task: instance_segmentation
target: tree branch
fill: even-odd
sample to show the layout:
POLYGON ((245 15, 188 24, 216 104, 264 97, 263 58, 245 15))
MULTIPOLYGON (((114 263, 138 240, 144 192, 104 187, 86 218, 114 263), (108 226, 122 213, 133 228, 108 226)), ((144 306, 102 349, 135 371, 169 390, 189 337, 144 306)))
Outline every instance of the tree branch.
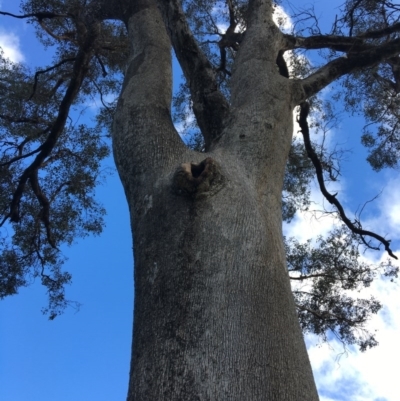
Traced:
POLYGON ((6 166, 11 164, 15 162, 33 155, 37 153, 41 150, 41 146, 38 147, 38 148, 26 154, 22 154, 14 157, 6 162, 0 164, 0 167, 6 166))
POLYGON ((206 150, 210 149, 211 146, 218 141, 224 127, 224 121, 228 114, 229 110, 229 105, 227 100, 219 90, 215 72, 211 64, 203 52, 198 45, 191 31, 185 15, 178 1, 174 0, 166 1, 158 0, 158 5, 162 13, 164 21, 178 60, 182 69, 190 89, 191 97, 193 104, 193 110, 200 128, 204 137, 206 150))
POLYGON ((47 68, 48 69, 38 71, 35 73, 34 82, 32 93, 28 100, 31 100, 33 97, 36 91, 38 81, 38 77, 40 74, 44 74, 55 69, 68 62, 72 62, 76 60, 75 56, 74 58, 69 58, 61 60, 60 62, 51 67, 47 68))
POLYGON ((358 323, 362 323, 366 320, 361 318, 354 320, 349 319, 342 315, 338 315, 329 311, 322 311, 322 312, 311 309, 297 303, 296 302, 296 307, 301 310, 308 312, 320 319, 325 321, 328 319, 332 319, 344 321, 351 325, 353 325, 358 323))
POLYGON ((19 205, 28 179, 32 179, 43 162, 50 154, 56 144, 59 137, 63 132, 70 108, 73 102, 78 94, 83 81, 85 77, 94 52, 94 44, 97 37, 95 30, 95 26, 93 26, 86 39, 82 47, 78 52, 73 68, 73 74, 65 94, 60 104, 57 118, 54 123, 46 140, 41 146, 41 150, 34 160, 24 171, 20 177, 10 205, 10 212, 9 216, 11 221, 16 222, 20 221, 19 205))
POLYGON ((0 15, 10 16, 19 19, 24 19, 33 17, 37 18, 39 22, 45 19, 62 18, 69 17, 72 15, 66 14, 61 14, 50 12, 41 12, 33 13, 18 15, 6 12, 0 11, 0 15))
POLYGON ((57 35, 52 32, 46 25, 43 21, 39 20, 38 22, 42 29, 50 36, 54 39, 60 41, 69 41, 75 44, 76 44, 76 40, 75 42, 74 37, 75 32, 74 31, 70 32, 67 32, 62 35, 57 35))
POLYGON ((306 37, 303 37, 286 34, 284 36, 287 42, 287 48, 284 50, 289 50, 301 48, 308 49, 315 49, 328 48, 333 50, 345 52, 354 51, 365 51, 373 48, 374 46, 365 42, 365 39, 378 39, 400 31, 400 23, 397 23, 379 30, 367 31, 361 34, 354 36, 322 35, 318 35, 306 37))
POLYGON ((358 227, 347 217, 341 204, 336 198, 336 194, 332 195, 326 188, 323 176, 323 171, 321 163, 311 144, 307 119, 309 111, 309 105, 306 101, 300 104, 300 115, 298 120, 303 136, 305 146, 308 156, 314 165, 320 189, 322 193, 329 203, 333 204, 337 209, 341 219, 352 232, 359 235, 367 247, 371 249, 378 250, 379 248, 372 246, 365 241, 364 236, 372 237, 384 245, 385 249, 391 257, 398 259, 393 253, 390 247, 390 241, 375 233, 367 230, 362 229, 360 223, 358 222, 358 227))
POLYGON ((342 52, 355 51, 363 51, 371 48, 371 45, 366 45, 361 37, 349 37, 333 35, 320 35, 305 37, 296 36, 287 34, 283 34, 287 43, 284 50, 290 50, 302 48, 309 50, 326 48, 342 52))
POLYGON ((315 94, 335 80, 342 76, 350 73, 358 69, 373 66, 400 53, 400 38, 388 42, 379 46, 373 46, 367 50, 355 53, 350 52, 347 56, 338 58, 328 63, 317 71, 301 81, 304 92, 304 97, 298 101, 300 103, 315 94))
POLYGON ((36 169, 30 176, 29 180, 32 189, 42 208, 39 216, 45 227, 46 231, 47 239, 49 243, 53 248, 57 248, 52 236, 50 224, 50 203, 46 196, 41 189, 38 179, 38 172, 36 169))

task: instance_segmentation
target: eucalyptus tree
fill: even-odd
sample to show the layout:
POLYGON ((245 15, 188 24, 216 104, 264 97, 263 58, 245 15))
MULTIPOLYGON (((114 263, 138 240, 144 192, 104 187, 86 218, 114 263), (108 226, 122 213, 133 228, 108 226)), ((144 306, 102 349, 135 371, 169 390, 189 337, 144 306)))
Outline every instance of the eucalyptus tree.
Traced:
POLYGON ((387 0, 346 0, 328 33, 322 32, 312 11, 296 15, 291 33, 273 21, 275 6, 271 0, 182 1, 176 0, 50 0, 23 0, 20 16, 1 11, 2 16, 27 19, 34 27, 43 46, 55 48, 53 64, 33 71, 2 58, 0 74, 1 96, 0 110, 2 246, 0 261, 0 297, 12 295, 38 276, 49 293, 49 305, 45 310, 53 320, 68 304, 63 287, 72 279, 63 269, 60 245, 72 243, 76 237, 100 233, 104 211, 92 195, 101 174, 101 161, 108 155, 110 142, 129 206, 134 243, 135 305, 132 357, 128 400, 318 400, 302 332, 312 331, 324 340, 331 331, 346 344, 358 344, 362 351, 377 344, 373 335, 362 331, 367 318, 382 307, 377 300, 351 298, 348 291, 368 286, 377 274, 396 276, 397 270, 390 265, 374 267, 357 261, 361 247, 384 249, 395 258, 387 238, 363 228, 359 219, 347 216, 337 194, 330 193, 325 182, 336 178, 337 160, 324 147, 310 141, 309 115, 319 109, 329 116, 329 108, 322 108, 317 96, 323 88, 336 82, 348 109, 362 111, 372 129, 366 130, 361 140, 370 149, 369 160, 375 170, 396 166, 399 152, 400 30, 400 6, 387 0), (308 187, 313 175, 341 224, 326 238, 304 244, 282 237, 282 220, 291 220, 296 212, 309 206, 308 187), (76 114, 94 96, 103 102, 94 126, 78 124, 76 114), (185 78, 172 104, 172 48, 185 78), (195 141, 195 148, 186 145, 172 122, 183 118, 195 141), (303 52, 319 51, 318 61, 312 68, 304 62, 303 52), (293 113, 296 109, 303 140, 293 140, 293 113), (291 288, 290 279, 306 285, 291 288), (186 120, 189 112, 194 114, 193 122, 186 120))

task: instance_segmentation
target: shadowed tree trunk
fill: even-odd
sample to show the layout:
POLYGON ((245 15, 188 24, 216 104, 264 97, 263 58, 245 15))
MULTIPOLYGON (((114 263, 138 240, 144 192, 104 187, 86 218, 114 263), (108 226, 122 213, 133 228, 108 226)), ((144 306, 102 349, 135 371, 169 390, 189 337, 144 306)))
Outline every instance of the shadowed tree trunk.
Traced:
MULTIPOLYGON (((170 114, 171 94, 171 55, 170 42, 159 10, 151 0, 138 1, 129 23, 132 51, 114 125, 113 144, 115 158, 130 207, 135 259, 135 311, 131 374, 128 400, 241 400, 309 401, 318 399, 311 369, 295 309, 286 267, 282 236, 281 199, 284 171, 292 136, 292 111, 303 95, 294 82, 280 75, 276 63, 277 54, 282 45, 283 36, 273 22, 271 1, 253 2, 248 30, 237 56, 233 73, 230 112, 222 114, 224 129, 205 154, 187 150, 172 125, 170 114)), ((219 118, 204 107, 203 120, 219 118)))

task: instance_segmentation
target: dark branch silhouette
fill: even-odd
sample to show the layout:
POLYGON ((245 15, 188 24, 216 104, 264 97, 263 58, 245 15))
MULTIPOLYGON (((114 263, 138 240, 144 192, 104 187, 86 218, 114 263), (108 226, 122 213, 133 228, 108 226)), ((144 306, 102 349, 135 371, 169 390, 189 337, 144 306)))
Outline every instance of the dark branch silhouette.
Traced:
POLYGON ((44 74, 55 69, 68 62, 72 62, 76 60, 76 57, 72 58, 68 58, 63 60, 56 64, 51 67, 47 68, 48 69, 38 71, 35 73, 34 82, 32 93, 28 100, 31 100, 35 94, 37 86, 38 80, 38 76, 42 74, 44 74))
POLYGON ((36 17, 40 23, 44 18, 50 19, 55 18, 70 17, 70 15, 66 14, 61 14, 50 12, 44 12, 32 13, 20 15, 18 15, 7 12, 0 11, 0 15, 10 16, 19 19, 24 19, 34 17, 36 17))
POLYGON ((352 232, 359 235, 366 246, 371 249, 378 250, 379 248, 371 246, 364 238, 366 236, 372 237, 384 245, 385 249, 392 258, 399 259, 393 253, 390 247, 390 241, 375 233, 361 228, 361 225, 358 221, 356 226, 346 215, 343 207, 336 197, 337 194, 331 194, 326 188, 323 176, 323 170, 321 162, 318 157, 313 148, 310 140, 309 129, 307 119, 310 107, 308 102, 302 102, 300 105, 300 114, 298 120, 304 140, 304 142, 307 153, 315 168, 317 178, 321 192, 328 201, 330 203, 334 205, 338 211, 340 218, 352 232))

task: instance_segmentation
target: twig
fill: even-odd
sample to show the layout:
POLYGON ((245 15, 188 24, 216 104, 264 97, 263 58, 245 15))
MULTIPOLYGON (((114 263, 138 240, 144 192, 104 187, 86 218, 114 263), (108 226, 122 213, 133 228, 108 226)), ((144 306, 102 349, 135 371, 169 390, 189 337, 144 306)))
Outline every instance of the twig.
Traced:
POLYGON ((103 78, 104 76, 105 78, 108 74, 104 65, 100 57, 96 54, 95 56, 101 67, 102 71, 103 78))
POLYGON ((76 57, 72 58, 65 59, 61 61, 53 66, 48 68, 45 70, 41 70, 36 72, 35 74, 33 90, 31 95, 28 100, 31 100, 35 94, 38 81, 38 77, 40 74, 44 74, 54 69, 55 69, 68 62, 72 62, 76 60, 76 57))
POLYGON ((11 164, 24 158, 26 158, 35 154, 39 152, 42 148, 42 146, 39 146, 38 148, 26 154, 16 156, 10 160, 6 162, 0 164, 0 167, 3 167, 11 164))

